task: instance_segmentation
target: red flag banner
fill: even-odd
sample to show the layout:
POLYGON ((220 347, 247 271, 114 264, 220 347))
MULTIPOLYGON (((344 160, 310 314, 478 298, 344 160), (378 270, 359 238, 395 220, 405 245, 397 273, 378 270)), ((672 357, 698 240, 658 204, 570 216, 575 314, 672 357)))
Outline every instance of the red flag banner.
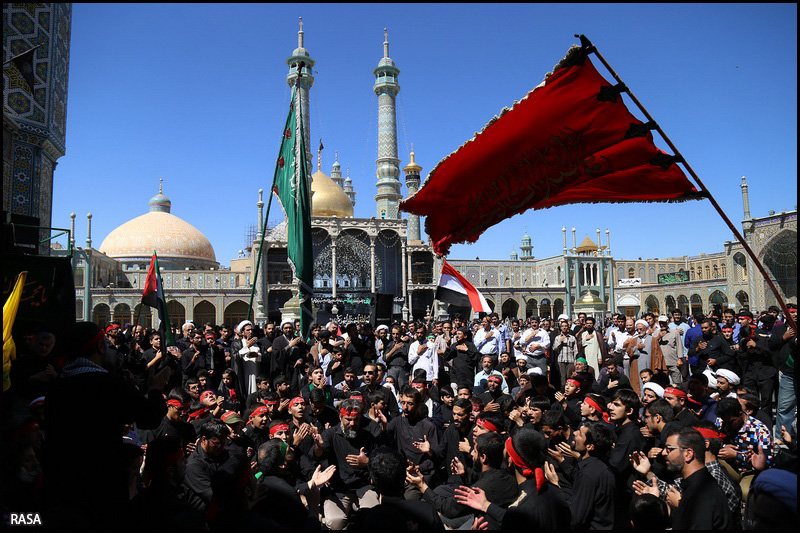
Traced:
POLYGON ((453 243, 475 242, 485 230, 499 222, 532 208, 539 209, 574 203, 681 201, 703 197, 670 157, 655 146, 650 129, 631 114, 622 100, 619 89, 605 80, 591 63, 586 49, 574 46, 544 82, 509 109, 505 109, 469 141, 437 164, 419 191, 401 203, 402 210, 426 217, 426 230, 437 254, 446 254, 453 243))

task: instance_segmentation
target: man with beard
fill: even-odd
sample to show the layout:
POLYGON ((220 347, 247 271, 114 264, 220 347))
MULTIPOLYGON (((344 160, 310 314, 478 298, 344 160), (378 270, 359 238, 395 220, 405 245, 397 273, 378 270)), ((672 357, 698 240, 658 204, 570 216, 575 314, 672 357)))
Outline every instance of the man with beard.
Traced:
POLYGON ((363 384, 358 390, 365 397, 371 392, 378 390, 382 391, 386 399, 386 408, 385 415, 390 420, 398 415, 400 410, 395 396, 389 389, 381 385, 377 378, 377 366, 374 364, 368 364, 364 367, 363 384))
POLYGON ((406 385, 401 390, 399 399, 403 414, 391 420, 387 426, 386 431, 389 442, 409 460, 420 467, 421 472, 427 480, 431 479, 435 472, 435 465, 432 457, 420 451, 414 444, 427 441, 434 450, 439 446, 439 432, 434 423, 426 417, 421 408, 422 404, 422 395, 410 385, 406 385))
POLYGON ((232 359, 231 366, 235 373, 239 382, 239 389, 245 396, 257 391, 256 376, 267 372, 264 363, 265 358, 254 332, 254 325, 249 321, 243 321, 237 327, 237 331, 242 337, 233 340, 231 344, 232 359))
POLYGON ((595 369, 595 375, 599 376, 599 371, 603 361, 608 357, 605 341, 601 333, 595 329, 596 322, 594 317, 586 317, 580 332, 575 335, 578 347, 579 355, 587 360, 589 366, 595 369))
POLYGON ((281 326, 281 334, 274 339, 272 346, 272 353, 269 359, 270 371, 280 373, 286 374, 292 386, 293 393, 300 389, 295 387, 298 382, 298 378, 303 372, 302 363, 307 353, 308 348, 299 335, 295 332, 294 323, 290 320, 284 320, 281 326))
MULTIPOLYGON (((705 466, 706 448, 705 440, 698 430, 690 427, 685 427, 672 432, 667 438, 665 449, 667 469, 671 474, 682 477, 680 501, 672 514, 673 530, 699 529, 704 530, 726 530, 734 528, 734 524, 725 493, 705 466)), ((641 493, 648 493, 660 496, 656 478, 652 478, 649 485, 637 481, 635 490, 641 493)))
POLYGON ((684 365, 683 329, 677 327, 672 329, 669 328, 667 316, 660 316, 658 320, 661 328, 659 333, 654 337, 653 344, 654 352, 659 351, 661 352, 663 363, 666 367, 671 384, 681 384, 683 380, 680 367, 684 365))
POLYGON ((343 347, 345 355, 345 359, 350 367, 356 372, 356 375, 362 375, 365 363, 369 360, 368 353, 372 355, 372 359, 374 359, 374 350, 370 350, 368 343, 364 342, 361 338, 358 331, 358 325, 354 323, 349 323, 346 328, 346 332, 347 336, 344 343, 343 347))
POLYGON ((511 402, 512 400, 511 396, 503 392, 502 387, 503 376, 494 375, 494 374, 487 377, 487 391, 480 395, 479 398, 483 403, 485 410, 492 411, 499 411, 500 405, 504 402, 511 402))
MULTIPOLYGON (((503 440, 496 434, 491 432, 478 436, 475 440, 476 444, 472 452, 473 468, 479 478, 469 489, 480 489, 485 495, 486 499, 505 508, 517 499, 519 490, 516 480, 503 469, 504 451, 503 440)), ((414 468, 407 479, 420 490, 425 500, 431 503, 442 516, 443 524, 454 529, 473 522, 472 509, 468 506, 458 502, 454 497, 455 491, 446 486, 440 487, 436 490, 431 490, 422 475, 414 468)), ((493 517, 487 516, 490 529, 498 529, 500 525, 493 517)))
POLYGON ((527 367, 530 369, 539 367, 542 371, 542 375, 547 375, 547 351, 550 345, 550 337, 549 332, 539 327, 539 317, 535 316, 530 318, 530 328, 524 332, 520 346, 527 361, 527 367))
POLYGON ((671 406, 674 414, 673 419, 673 423, 680 427, 690 426, 699 420, 693 412, 688 409, 686 403, 688 394, 684 391, 673 387, 667 387, 664 391, 664 400, 668 402, 671 406))
POLYGON ((570 510, 557 487, 549 486, 544 480, 544 474, 547 443, 540 433, 529 429, 522 429, 506 440, 505 445, 509 468, 513 471, 519 490, 519 497, 506 509, 490 501, 483 489, 462 487, 456 490, 455 495, 456 501, 486 514, 490 521, 500 525, 501 530, 565 530, 569 528, 570 519, 570 510))
POLYGON ((315 439, 313 453, 315 460, 324 468, 336 465, 336 472, 330 481, 332 491, 323 499, 323 521, 326 528, 340 531, 347 525, 349 516, 354 507, 363 508, 373 507, 379 503, 378 496, 369 482, 368 455, 375 446, 375 438, 369 431, 360 427, 361 415, 361 404, 351 399, 346 399, 339 405, 340 424, 321 433, 321 437, 315 439))
POLYGON ((618 365, 612 358, 606 361, 606 373, 599 381, 594 384, 593 388, 595 392, 604 396, 610 396, 614 391, 622 389, 632 389, 631 383, 627 376, 621 373, 618 365))
POLYGON ((578 355, 577 339, 569 333, 569 325, 567 321, 563 320, 559 322, 559 331, 552 335, 551 350, 556 359, 560 377, 560 385, 563 386, 569 377, 568 372, 568 367, 575 362, 575 360, 578 355))
POLYGON ((437 448, 433 448, 427 438, 421 442, 415 442, 414 446, 421 452, 433 458, 437 466, 437 470, 442 478, 446 478, 446 482, 450 484, 460 482, 460 477, 451 473, 450 466, 454 459, 458 459, 463 464, 468 464, 468 452, 463 451, 462 447, 469 451, 470 445, 468 439, 472 432, 473 424, 470 420, 472 405, 470 401, 462 398, 455 401, 452 409, 453 413, 453 421, 443 432, 437 448))
MULTIPOLYGON (((615 442, 614 432, 609 426, 599 422, 582 425, 579 431, 574 433, 574 448, 580 457, 574 476, 573 496, 570 502, 572 530, 603 529, 613 529, 615 521, 615 507, 616 491, 614 474, 605 462, 615 442)), ((548 478, 552 484, 556 482, 549 474, 548 478)))
POLYGON ((212 418, 203 423, 199 432, 200 440, 199 444, 188 460, 184 482, 188 496, 195 510, 204 512, 214 496, 214 492, 212 488, 212 479, 217 471, 231 456, 226 448, 226 443, 230 435, 230 430, 226 424, 220 420, 212 418))
POLYGON ((448 360, 451 368, 450 374, 453 390, 457 391, 459 384, 466 383, 473 383, 475 376, 475 368, 478 362, 479 352, 473 343, 467 340, 468 332, 467 328, 459 328, 455 334, 454 341, 447 351, 444 357, 448 360))
POLYGON ((635 322, 635 334, 630 337, 626 342, 626 350, 630 360, 630 373, 629 375, 632 387, 638 396, 641 392, 643 384, 639 371, 650 368, 651 362, 653 338, 649 331, 648 321, 640 319, 635 322))
POLYGON ((729 345, 721 335, 716 335, 713 330, 713 321, 709 319, 705 319, 701 324, 702 335, 694 340, 692 345, 689 349, 688 358, 697 357, 695 365, 691 367, 692 374, 698 374, 704 372, 707 366, 714 370, 718 368, 729 368, 733 361, 733 353, 729 345))

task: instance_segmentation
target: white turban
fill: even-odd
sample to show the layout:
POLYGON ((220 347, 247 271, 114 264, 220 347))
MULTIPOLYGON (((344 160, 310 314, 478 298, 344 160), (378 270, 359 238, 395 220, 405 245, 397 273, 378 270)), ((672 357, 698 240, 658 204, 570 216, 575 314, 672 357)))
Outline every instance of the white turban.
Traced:
POLYGON ((714 389, 718 388, 717 387, 716 377, 713 371, 709 369, 707 369, 702 373, 707 376, 708 380, 708 387, 714 389))
POLYGON ((735 386, 740 383, 740 379, 738 375, 731 371, 726 369, 721 369, 716 372, 716 376, 721 377, 728 381, 729 385, 735 386))
POLYGON ((557 319, 558 321, 565 320, 569 321, 569 317, 565 314, 560 314, 557 319))
POLYGON ((640 324, 644 325, 646 329, 650 327, 647 321, 642 319, 640 319, 635 322, 635 326, 637 326, 640 324))
POLYGON ((651 381, 652 382, 645 383, 643 387, 643 391, 649 389, 653 391, 657 396, 659 398, 663 398, 664 392, 664 388, 658 384, 651 381))
POLYGON ((294 320, 288 319, 281 321, 280 329, 282 330, 285 325, 288 324, 292 325, 294 328, 294 320))
POLYGON ((538 367, 535 367, 531 369, 526 372, 531 375, 543 375, 543 373, 542 369, 538 367))
POLYGON ((236 326, 235 331, 236 333, 240 333, 242 332, 242 328, 247 325, 251 325, 252 327, 253 323, 249 320, 245 320, 241 322, 236 326))

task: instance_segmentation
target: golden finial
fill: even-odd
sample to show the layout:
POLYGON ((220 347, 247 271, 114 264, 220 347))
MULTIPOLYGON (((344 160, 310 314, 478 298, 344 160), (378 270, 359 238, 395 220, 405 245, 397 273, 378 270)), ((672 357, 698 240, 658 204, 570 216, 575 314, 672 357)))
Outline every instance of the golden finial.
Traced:
POLYGON ((301 17, 300 15, 299 20, 300 31, 303 31, 303 26, 302 15, 301 17))
POLYGON ((159 194, 163 194, 163 178, 161 178, 160 181, 159 190, 159 194))

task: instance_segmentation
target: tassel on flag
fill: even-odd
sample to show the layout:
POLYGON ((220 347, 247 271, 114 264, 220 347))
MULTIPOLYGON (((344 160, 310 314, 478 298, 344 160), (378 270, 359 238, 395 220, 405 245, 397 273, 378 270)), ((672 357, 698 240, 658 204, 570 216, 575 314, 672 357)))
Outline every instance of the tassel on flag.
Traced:
POLYGON ((437 288, 436 299, 441 302, 453 305, 459 307, 471 307, 474 312, 490 313, 491 309, 482 294, 471 284, 455 269, 444 260, 440 281, 437 288))
POLYGON ((157 309, 160 322, 159 328, 165 347, 174 346, 176 345, 170 325, 167 309, 167 303, 164 295, 156 253, 154 252, 145 282, 142 299, 142 304, 157 309))

